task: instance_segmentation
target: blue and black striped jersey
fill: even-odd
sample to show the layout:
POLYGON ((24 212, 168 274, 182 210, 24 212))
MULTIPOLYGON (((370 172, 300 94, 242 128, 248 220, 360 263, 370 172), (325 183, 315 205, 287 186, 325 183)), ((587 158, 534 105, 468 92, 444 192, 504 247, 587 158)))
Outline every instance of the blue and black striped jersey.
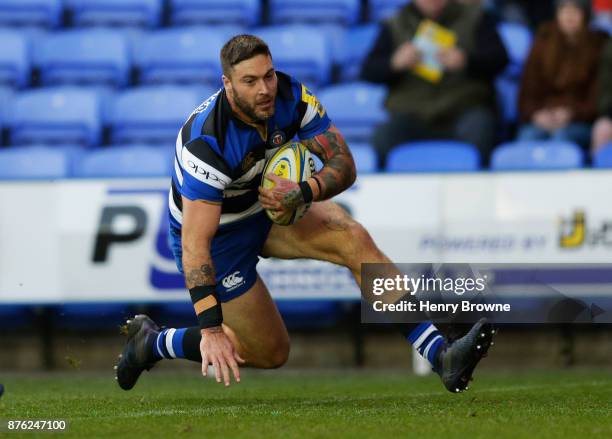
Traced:
POLYGON ((290 76, 277 71, 278 85, 274 116, 269 119, 263 132, 239 119, 233 112, 223 88, 203 102, 189 117, 177 136, 173 177, 169 197, 170 223, 180 230, 182 222, 182 195, 191 200, 202 200, 222 205, 220 225, 238 221, 261 211, 262 207, 258 201, 258 190, 266 160, 274 154, 280 146, 296 136, 300 139, 311 138, 326 131, 332 123, 316 97, 306 87, 290 76))

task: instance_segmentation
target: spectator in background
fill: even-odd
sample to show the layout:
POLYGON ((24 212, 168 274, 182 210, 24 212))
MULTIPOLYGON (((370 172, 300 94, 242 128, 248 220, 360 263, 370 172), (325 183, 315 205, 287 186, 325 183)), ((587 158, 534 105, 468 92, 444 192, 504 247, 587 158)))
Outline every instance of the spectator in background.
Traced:
POLYGON ((414 0, 383 23, 373 48, 363 63, 361 75, 365 80, 388 85, 389 89, 385 104, 389 114, 389 121, 377 129, 374 135, 373 142, 383 160, 390 149, 400 143, 421 139, 452 138, 476 145, 486 158, 495 142, 496 116, 494 109, 493 79, 504 69, 508 61, 508 56, 496 29, 496 22, 477 5, 468 5, 449 0, 414 0), (426 53, 418 46, 415 36, 420 24, 428 19, 445 28, 446 36, 451 35, 456 42, 426 53), (440 75, 436 80, 426 79, 414 69, 426 59, 438 66, 440 75))
POLYGON ((592 139, 592 152, 594 153, 607 144, 612 144, 612 38, 609 38, 602 55, 600 69, 600 88, 599 105, 600 117, 594 125, 592 139))
POLYGON ((556 19, 552 22, 543 24, 536 37, 524 69, 519 98, 519 111, 524 124, 519 128, 518 140, 540 140, 552 138, 558 140, 573 141, 586 149, 590 142, 591 124, 597 115, 598 85, 598 72, 601 50, 607 38, 604 33, 589 30, 588 25, 590 17, 590 0, 557 0, 556 19))

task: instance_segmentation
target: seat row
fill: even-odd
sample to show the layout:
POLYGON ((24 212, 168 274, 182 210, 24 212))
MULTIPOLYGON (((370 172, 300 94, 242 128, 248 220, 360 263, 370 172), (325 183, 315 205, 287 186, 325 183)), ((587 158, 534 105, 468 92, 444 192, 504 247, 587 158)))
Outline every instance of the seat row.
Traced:
MULTIPOLYGON (((170 146, 133 145, 117 145, 105 148, 89 150, 73 145, 42 146, 0 148, 0 179, 120 178, 140 178, 169 176, 174 168, 174 149, 170 146)), ((459 142, 440 140, 408 143, 396 146, 390 153, 384 171, 390 173, 456 172, 471 172, 480 170, 480 157, 475 147, 459 142)), ((577 145, 565 142, 545 141, 541 142, 515 142, 500 145, 493 153, 491 169, 501 171, 557 170, 581 168, 585 162, 584 154, 577 145)), ((380 171, 376 151, 368 144, 350 144, 359 175, 380 171)), ((593 158, 594 168, 612 168, 612 143, 598 152, 593 158)))
MULTIPOLYGON (((0 29, 0 85, 22 88, 32 85, 33 69, 39 72, 38 82, 43 85, 78 84, 124 87, 131 83, 134 70, 138 73, 138 82, 144 84, 165 83, 220 84, 221 73, 219 55, 222 46, 232 36, 243 32, 242 28, 233 26, 171 28, 147 33, 127 31, 123 32, 107 28, 85 29, 40 34, 11 29, 0 29)), ((377 25, 370 24, 345 30, 334 26, 324 28, 302 25, 271 26, 251 30, 270 44, 277 70, 290 72, 312 87, 328 84, 332 79, 332 68, 337 66, 343 80, 355 77, 377 34, 377 25)))
MULTIPOLYGON (((54 87, 29 90, 12 96, 8 94, 3 97, 0 92, 0 128, 4 127, 7 131, 9 144, 16 145, 39 143, 66 143, 93 146, 105 143, 154 143, 174 144, 178 130, 194 109, 217 90, 208 86, 192 87, 164 85, 137 87, 118 93, 95 89, 76 87, 54 87)), ((318 96, 336 124, 350 140, 360 142, 369 140, 373 128, 387 118, 383 108, 384 88, 365 83, 349 83, 323 89, 318 96)))
POLYGON ((407 0, 310 0, 306 3, 302 0, 152 0, 1 0, 0 5, 0 25, 15 25, 57 28, 65 24, 65 16, 70 17, 68 21, 75 26, 95 26, 104 25, 135 26, 152 28, 157 27, 167 22, 172 25, 219 23, 253 26, 261 24, 264 19, 273 24, 283 24, 291 22, 329 22, 352 26, 367 14, 372 21, 377 21, 391 14, 407 0))

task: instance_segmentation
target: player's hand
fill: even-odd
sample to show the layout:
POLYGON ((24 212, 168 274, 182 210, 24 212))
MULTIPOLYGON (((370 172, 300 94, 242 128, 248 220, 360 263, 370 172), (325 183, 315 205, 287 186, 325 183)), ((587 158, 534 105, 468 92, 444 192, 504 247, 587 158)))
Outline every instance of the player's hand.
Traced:
POLYGON ((298 184, 294 182, 271 173, 263 177, 275 184, 272 188, 264 188, 260 186, 259 191, 259 200, 263 208, 273 211, 277 211, 282 215, 293 212, 296 208, 304 204, 304 198, 301 190, 298 184))
POLYGON ((410 70, 421 61, 422 55, 420 51, 416 46, 409 42, 407 42, 399 46, 393 54, 391 60, 391 66, 393 70, 398 71, 410 70))
POLYGON ((467 62, 467 58, 465 52, 461 49, 457 47, 451 47, 449 48, 445 48, 440 50, 437 55, 439 61, 446 70, 453 71, 457 71, 461 70, 465 67, 467 62))
POLYGON ((203 376, 207 376, 209 363, 213 366, 215 371, 216 381, 220 384, 222 379, 226 386, 230 386, 230 369, 232 370, 236 382, 240 382, 240 376, 238 363, 243 364, 244 360, 239 355, 236 351, 229 337, 226 335, 221 326, 209 328, 201 330, 202 337, 200 344, 200 348, 202 359, 202 372, 203 376))

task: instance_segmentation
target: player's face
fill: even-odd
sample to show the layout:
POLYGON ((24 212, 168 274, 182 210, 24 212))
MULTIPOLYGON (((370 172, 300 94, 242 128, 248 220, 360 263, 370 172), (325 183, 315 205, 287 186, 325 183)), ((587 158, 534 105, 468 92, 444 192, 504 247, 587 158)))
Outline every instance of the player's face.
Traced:
POLYGON ((233 68, 229 78, 223 77, 224 84, 229 98, 234 105, 245 116, 253 122, 263 122, 274 115, 275 106, 275 100, 277 92, 277 79, 272 62, 271 57, 264 55, 258 55, 254 57, 236 64, 233 68))

